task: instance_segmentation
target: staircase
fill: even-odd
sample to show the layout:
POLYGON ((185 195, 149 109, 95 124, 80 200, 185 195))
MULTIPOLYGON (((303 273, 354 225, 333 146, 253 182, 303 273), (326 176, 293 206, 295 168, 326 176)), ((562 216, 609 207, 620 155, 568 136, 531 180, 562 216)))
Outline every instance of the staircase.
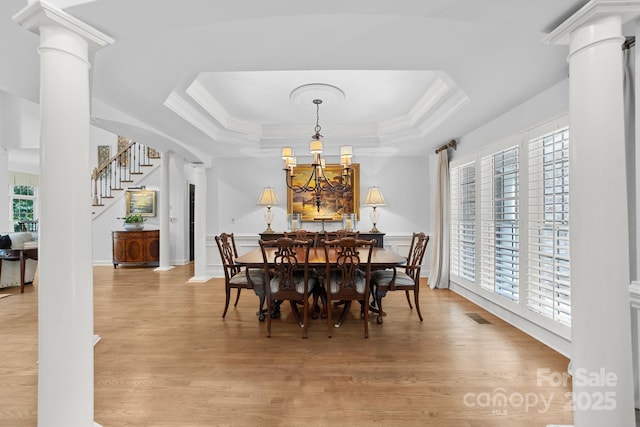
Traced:
POLYGON ((94 168, 92 175, 92 203, 94 219, 101 215, 107 208, 124 195, 126 189, 138 186, 144 176, 158 167, 160 156, 153 148, 131 141, 114 156, 100 167, 94 168))

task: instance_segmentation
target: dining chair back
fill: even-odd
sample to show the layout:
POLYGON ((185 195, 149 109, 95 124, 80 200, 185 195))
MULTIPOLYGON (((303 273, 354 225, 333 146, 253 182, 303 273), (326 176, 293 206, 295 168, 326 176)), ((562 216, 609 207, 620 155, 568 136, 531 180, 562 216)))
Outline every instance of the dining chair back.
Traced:
POLYGON ((297 322, 302 329, 302 337, 307 338, 308 314, 308 304, 309 290, 315 286, 315 278, 310 277, 308 260, 309 256, 309 249, 312 245, 312 240, 304 241, 283 237, 276 240, 259 241, 264 263, 264 273, 267 278, 266 292, 267 302, 267 336, 271 337, 272 312, 275 301, 290 301, 293 313, 297 322), (303 316, 301 320, 297 306, 301 302, 303 306, 303 316), (267 254, 267 248, 275 248, 273 255, 267 254))
POLYGON ((335 326, 339 327, 343 322, 350 309, 352 301, 357 301, 361 304, 360 316, 364 321, 364 336, 368 339, 368 303, 370 292, 371 260, 372 250, 375 245, 376 240, 359 240, 352 237, 347 237, 337 240, 321 241, 324 247, 326 260, 325 285, 328 328, 328 337, 332 336, 333 325, 332 320, 332 301, 346 301, 339 319, 335 326), (331 253, 334 249, 335 259, 331 259, 331 253))
POLYGON ((312 246, 314 247, 318 246, 319 238, 319 232, 315 232, 304 230, 296 230, 298 231, 284 232, 284 236, 296 240, 303 241, 312 240, 312 246))
MULTIPOLYGON (((296 230, 298 231, 285 232, 283 237, 288 237, 300 241, 313 240, 312 246, 317 248, 319 244, 320 232, 315 232, 304 230, 296 230)), ((324 298, 324 293, 322 287, 317 286, 310 289, 313 297, 313 301, 311 310, 312 316, 314 319, 324 312, 320 305, 320 301, 326 302, 324 298)), ((310 277, 317 279, 319 275, 318 270, 312 267, 309 270, 310 277)))
POLYGON ((227 313, 229 305, 231 293, 231 289, 237 289, 236 299, 233 307, 237 306, 242 289, 253 289, 256 294, 259 298, 259 307, 258 314, 261 321, 264 320, 264 314, 262 308, 264 304, 265 296, 264 286, 265 282, 264 270, 260 269, 249 269, 238 265, 234 262, 238 255, 233 233, 223 233, 215 237, 220 254, 223 266, 225 277, 225 307, 222 315, 223 319, 227 313))
POLYGON ((385 314, 382 308, 382 300, 386 295, 388 291, 404 290, 410 309, 413 309, 410 296, 410 291, 413 291, 414 302, 420 321, 423 321, 419 303, 420 272, 425 252, 430 238, 422 232, 413 232, 407 263, 403 266, 394 267, 393 269, 380 270, 372 273, 372 286, 376 305, 374 310, 378 312, 377 323, 383 323, 383 317, 385 314))
POLYGON ((335 230, 337 231, 325 231, 324 240, 329 241, 334 240, 338 240, 346 237, 350 237, 355 239, 359 239, 359 231, 335 230))

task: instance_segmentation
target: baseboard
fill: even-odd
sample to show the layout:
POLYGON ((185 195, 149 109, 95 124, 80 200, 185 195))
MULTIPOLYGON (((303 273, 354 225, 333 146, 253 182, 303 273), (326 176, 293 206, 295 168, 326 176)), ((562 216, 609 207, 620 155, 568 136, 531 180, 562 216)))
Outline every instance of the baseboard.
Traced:
POLYGON ((570 359, 571 349, 571 341, 548 329, 540 325, 535 323, 515 312, 507 309, 487 299, 463 286, 454 282, 450 282, 450 290, 456 293, 494 315, 527 334, 561 354, 570 359))

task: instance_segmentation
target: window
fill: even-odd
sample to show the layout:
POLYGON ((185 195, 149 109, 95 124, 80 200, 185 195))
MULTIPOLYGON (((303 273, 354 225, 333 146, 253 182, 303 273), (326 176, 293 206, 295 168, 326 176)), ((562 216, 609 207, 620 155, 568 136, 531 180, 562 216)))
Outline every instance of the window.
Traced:
POLYGON ((475 282, 475 252, 476 248, 475 239, 476 206, 475 202, 476 196, 476 173, 474 162, 451 169, 451 215, 452 219, 451 228, 451 272, 470 281, 475 282))
POLYGON ((477 154, 453 160, 450 168, 451 212, 450 265, 451 281, 454 285, 479 296, 488 309, 499 307, 517 315, 560 336, 570 337, 571 315, 569 192, 569 151, 570 135, 567 116, 562 116, 486 146, 477 154))
POLYGON ((480 285, 484 289, 515 302, 519 300, 519 172, 518 147, 514 147, 482 158, 481 169, 481 240, 481 280, 480 285))
POLYGON ((18 222, 21 221, 32 220, 36 219, 35 207, 36 205, 36 192, 34 186, 22 185, 13 185, 12 204, 12 216, 14 224, 14 231, 20 231, 18 222))
POLYGON ((570 314, 569 217, 569 129, 564 128, 530 141, 529 146, 529 213, 528 218, 529 236, 528 265, 528 286, 527 307, 542 315, 570 326, 570 314))

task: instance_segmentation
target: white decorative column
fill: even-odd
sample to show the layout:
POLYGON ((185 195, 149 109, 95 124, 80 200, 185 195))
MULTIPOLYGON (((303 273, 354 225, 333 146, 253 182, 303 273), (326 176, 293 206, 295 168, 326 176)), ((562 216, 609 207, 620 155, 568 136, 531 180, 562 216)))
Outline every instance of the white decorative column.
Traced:
POLYGON ((171 153, 167 151, 161 151, 161 181, 160 194, 159 211, 160 233, 160 249, 159 266, 153 271, 166 271, 174 268, 170 262, 170 161, 171 153))
POLYGON ((90 171, 90 125, 89 56, 91 51, 113 42, 110 38, 48 3, 34 2, 14 16, 14 20, 40 36, 40 177, 38 339, 38 426, 93 426, 94 405, 92 232, 90 171))
MULTIPOLYGON (((634 385, 635 407, 640 409, 640 283, 638 275, 638 271, 640 267, 640 155, 640 127, 636 127, 634 144, 635 150, 635 157, 633 160, 635 167, 634 175, 635 205, 632 210, 635 215, 635 254, 636 258, 630 261, 635 264, 635 277, 631 276, 632 282, 629 288, 631 303, 631 325, 632 341, 634 376, 634 385)), ((635 60, 633 88, 638 88, 640 83, 640 55, 637 54, 638 45, 636 45, 634 58, 635 60)), ((640 124, 640 96, 635 94, 635 111, 634 124, 640 124)), ((640 19, 635 21, 635 39, 640 41, 640 19)), ((634 237, 632 232, 629 236, 634 237)))
POLYGON ((571 361, 573 379, 574 421, 576 426, 635 426, 630 322, 628 221, 626 181, 623 87, 622 28, 623 19, 630 19, 640 11, 640 1, 592 0, 553 32, 546 40, 556 43, 569 43, 570 91, 569 113, 570 117, 571 249, 572 352, 571 361))
POLYGON ((212 278, 207 273, 206 238, 206 216, 207 194, 207 180, 204 165, 194 165, 195 187, 194 226, 194 275, 188 282, 205 282, 212 278))

